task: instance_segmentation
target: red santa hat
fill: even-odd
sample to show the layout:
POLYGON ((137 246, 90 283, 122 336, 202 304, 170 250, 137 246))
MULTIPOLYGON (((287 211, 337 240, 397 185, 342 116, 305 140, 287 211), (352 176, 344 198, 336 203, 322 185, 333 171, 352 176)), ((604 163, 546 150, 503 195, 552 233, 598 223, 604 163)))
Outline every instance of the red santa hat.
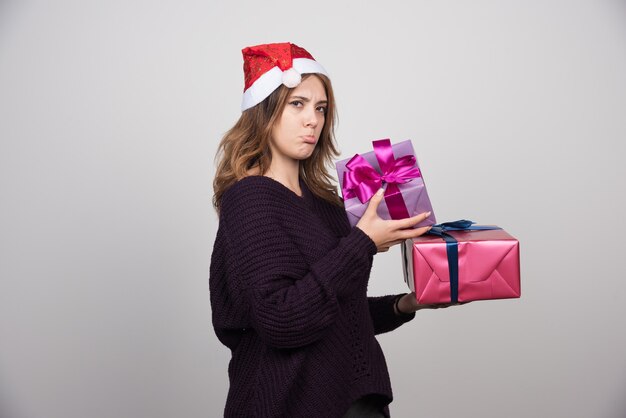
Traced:
POLYGON ((281 43, 265 44, 247 47, 242 50, 244 62, 244 69, 245 83, 241 110, 243 111, 250 108, 261 102, 282 84, 290 88, 296 87, 301 81, 301 74, 310 73, 320 73, 328 76, 326 70, 303 48, 291 43, 281 43))

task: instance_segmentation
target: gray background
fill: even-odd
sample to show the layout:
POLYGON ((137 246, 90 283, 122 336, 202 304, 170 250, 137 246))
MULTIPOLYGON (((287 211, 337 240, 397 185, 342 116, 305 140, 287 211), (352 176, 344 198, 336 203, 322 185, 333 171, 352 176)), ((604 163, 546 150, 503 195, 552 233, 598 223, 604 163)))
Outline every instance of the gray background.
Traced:
MULTIPOLYGON (((208 295, 208 267, 217 221, 210 204, 213 160, 219 138, 238 118, 243 85, 241 47, 260 43, 291 41, 307 48, 331 73, 339 108, 338 138, 343 158, 370 149, 371 139, 413 140, 439 221, 463 218, 502 226, 522 242, 522 299, 484 302, 444 310, 419 312, 414 321, 379 339, 387 356, 395 397, 391 410, 395 417, 626 417, 625 267, 622 243, 625 231, 623 142, 626 137, 626 4, 617 0, 521 1, 290 2, 112 1, 6 1, 0 1, 0 417, 7 418, 219 417, 225 403, 229 354, 212 333, 208 295)), ((398 246, 390 251, 376 256, 369 289, 371 295, 404 292, 398 246)))

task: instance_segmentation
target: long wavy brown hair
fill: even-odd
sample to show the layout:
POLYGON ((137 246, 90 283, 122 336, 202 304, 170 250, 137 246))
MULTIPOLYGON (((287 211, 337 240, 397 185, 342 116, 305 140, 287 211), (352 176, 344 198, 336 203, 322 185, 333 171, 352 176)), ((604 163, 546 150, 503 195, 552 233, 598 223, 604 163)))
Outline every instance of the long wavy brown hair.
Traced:
MULTIPOLYGON (((252 169, 258 169, 259 174, 263 174, 269 169, 272 158, 269 145, 272 130, 287 103, 291 89, 282 85, 260 103, 242 112, 238 121, 221 139, 216 155, 217 169, 213 184, 214 191, 213 206, 219 215, 223 193, 237 181, 247 176, 252 169)), ((322 74, 303 74, 302 81, 311 76, 318 77, 324 86, 328 101, 324 124, 318 141, 311 156, 305 160, 300 161, 300 176, 313 194, 337 205, 342 205, 342 201, 329 173, 328 168, 339 154, 335 141, 334 131, 337 115, 331 81, 322 74)))

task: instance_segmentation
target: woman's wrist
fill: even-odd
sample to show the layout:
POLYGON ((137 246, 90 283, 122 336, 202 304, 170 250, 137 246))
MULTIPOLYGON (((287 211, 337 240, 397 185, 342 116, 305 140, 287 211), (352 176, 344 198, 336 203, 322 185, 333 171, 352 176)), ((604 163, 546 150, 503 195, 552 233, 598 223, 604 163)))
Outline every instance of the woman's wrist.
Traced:
MULTIPOLYGON (((405 311, 402 309, 403 305, 402 303, 403 299, 409 294, 403 294, 405 295, 401 295, 395 299, 394 306, 394 313, 399 316, 408 316, 413 314, 415 312, 409 312, 405 311)), ((403 308, 406 309, 406 307, 403 308)))

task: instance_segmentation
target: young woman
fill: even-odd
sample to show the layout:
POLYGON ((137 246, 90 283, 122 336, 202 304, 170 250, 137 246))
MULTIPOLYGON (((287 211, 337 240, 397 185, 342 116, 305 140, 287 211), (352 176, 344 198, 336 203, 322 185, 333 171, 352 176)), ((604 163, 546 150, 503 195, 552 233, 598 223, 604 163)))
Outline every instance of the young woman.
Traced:
POLYGON ((385 358, 374 335, 393 330, 414 317, 419 307, 413 294, 367 297, 367 287, 374 255, 406 239, 423 235, 429 228, 411 228, 427 217, 427 212, 404 220, 382 220, 375 211, 382 198, 382 190, 372 198, 365 214, 355 227, 351 227, 327 167, 338 152, 334 142, 335 103, 331 84, 326 72, 306 50, 290 43, 253 46, 243 49, 245 86, 241 117, 220 143, 213 202, 219 216, 219 226, 212 254, 209 278, 213 325, 218 339, 231 350, 232 356, 228 369, 230 385, 224 413, 225 417, 389 417, 388 405, 393 399, 385 358))

